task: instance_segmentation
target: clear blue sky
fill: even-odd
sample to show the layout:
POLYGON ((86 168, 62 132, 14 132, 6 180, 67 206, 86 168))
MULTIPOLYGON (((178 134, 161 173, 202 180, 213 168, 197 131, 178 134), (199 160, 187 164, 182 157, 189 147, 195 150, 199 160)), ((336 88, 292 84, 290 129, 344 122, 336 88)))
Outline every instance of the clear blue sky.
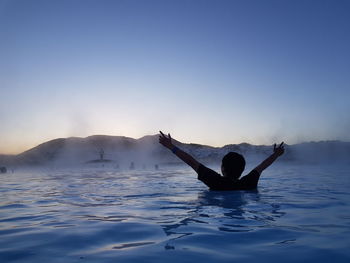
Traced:
POLYGON ((147 134, 154 134, 161 130, 172 133, 177 140, 220 146, 231 143, 247 142, 257 144, 268 144, 281 140, 291 144, 303 141, 337 139, 350 141, 350 0, 330 0, 222 1, 167 0, 159 1, 49 0, 0 0, 0 153, 18 153, 45 141, 59 137, 86 136, 96 134, 123 135, 137 138, 147 134))

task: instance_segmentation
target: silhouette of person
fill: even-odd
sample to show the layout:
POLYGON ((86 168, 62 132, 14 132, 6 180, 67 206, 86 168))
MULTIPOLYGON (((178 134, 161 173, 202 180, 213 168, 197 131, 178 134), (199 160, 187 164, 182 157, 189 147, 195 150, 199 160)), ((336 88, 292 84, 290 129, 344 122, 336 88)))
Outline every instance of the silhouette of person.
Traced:
POLYGON ((159 143, 170 150, 179 158, 195 170, 198 175, 198 179, 208 186, 212 190, 253 190, 257 188, 258 183, 261 173, 275 161, 280 156, 284 153, 283 141, 278 147, 274 143, 273 153, 246 175, 240 178, 245 168, 245 159, 241 154, 234 152, 230 152, 223 157, 221 167, 222 176, 218 173, 200 163, 189 154, 185 152, 173 144, 170 134, 167 136, 160 131, 159 139, 159 143))
POLYGON ((104 158, 104 150, 101 148, 99 152, 101 162, 104 158))

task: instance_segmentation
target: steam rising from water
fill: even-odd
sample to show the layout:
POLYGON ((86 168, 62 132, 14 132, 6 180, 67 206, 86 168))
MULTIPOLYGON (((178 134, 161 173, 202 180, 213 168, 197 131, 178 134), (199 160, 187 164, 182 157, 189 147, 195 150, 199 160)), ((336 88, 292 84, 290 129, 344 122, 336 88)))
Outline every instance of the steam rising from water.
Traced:
MULTIPOLYGON (((158 136, 146 136, 137 140, 125 137, 109 136, 101 136, 103 135, 84 138, 73 137, 65 139, 61 138, 47 142, 12 158, 0 156, 0 166, 5 165, 11 167, 28 166, 47 167, 56 168, 77 166, 90 167, 108 167, 114 169, 156 169, 157 166, 172 164, 182 164, 184 163, 167 149, 161 146, 158 142, 158 136)), ((329 142, 306 143, 294 145, 286 145, 285 154, 279 158, 278 162, 318 163, 350 163, 350 143, 335 141, 327 141, 329 142)), ((230 145, 220 148, 191 144, 183 144, 177 143, 178 146, 190 154, 200 162, 206 165, 220 165, 222 157, 230 151, 238 152, 244 155, 247 162, 247 166, 256 166, 273 152, 272 146, 256 146, 248 144, 230 145)))

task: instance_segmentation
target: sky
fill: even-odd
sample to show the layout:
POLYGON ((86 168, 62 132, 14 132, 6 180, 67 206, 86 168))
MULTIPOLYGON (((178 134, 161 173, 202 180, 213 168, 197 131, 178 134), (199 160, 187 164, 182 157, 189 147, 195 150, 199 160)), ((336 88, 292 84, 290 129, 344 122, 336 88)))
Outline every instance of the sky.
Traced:
POLYGON ((271 144, 282 140, 290 144, 307 141, 334 140, 350 141, 350 15, 350 1, 344 0, 274 0, 211 1, 201 0, 138 0, 68 0, 0 0, 0 153, 16 154, 51 139, 74 136, 83 137, 98 134, 126 136, 136 138, 157 133, 161 130, 180 141, 219 146, 234 143, 271 144))

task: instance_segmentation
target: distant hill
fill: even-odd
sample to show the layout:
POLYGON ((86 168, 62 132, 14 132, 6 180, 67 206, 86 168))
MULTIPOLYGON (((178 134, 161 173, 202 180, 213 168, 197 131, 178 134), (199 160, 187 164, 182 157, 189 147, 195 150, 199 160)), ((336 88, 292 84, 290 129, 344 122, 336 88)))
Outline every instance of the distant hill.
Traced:
MULTIPOLYGON (((141 163, 150 163, 154 164, 163 163, 176 163, 180 162, 178 158, 158 143, 158 135, 145 136, 139 139, 120 136, 93 135, 85 138, 75 137, 55 139, 41 144, 18 155, 0 155, 0 166, 4 165, 11 166, 31 166, 54 165, 71 165, 91 163, 101 158, 101 151, 102 149, 104 159, 109 160, 116 164, 125 165, 130 164, 130 162, 141 163)), ((333 163, 336 162, 343 162, 350 163, 350 142, 332 141, 323 141, 319 142, 311 142, 292 145, 286 145, 286 154, 280 158, 286 161, 319 162, 333 163)), ((260 146, 244 143, 227 145, 223 147, 214 147, 197 144, 185 144, 175 141, 176 144, 199 160, 206 163, 211 162, 219 162, 227 152, 232 151, 238 152, 242 154, 248 159, 254 159, 261 160, 269 155, 272 151, 272 146, 260 146)))

